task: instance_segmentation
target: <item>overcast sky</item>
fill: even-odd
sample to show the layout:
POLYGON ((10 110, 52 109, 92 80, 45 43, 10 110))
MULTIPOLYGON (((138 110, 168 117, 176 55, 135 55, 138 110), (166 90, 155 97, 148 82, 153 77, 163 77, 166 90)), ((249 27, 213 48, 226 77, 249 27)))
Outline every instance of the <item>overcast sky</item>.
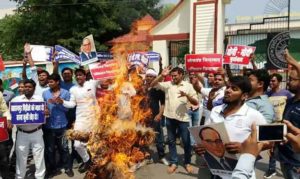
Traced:
POLYGON ((9 8, 17 6, 16 5, 16 3, 8 0, 0 0, 0 7, 1 9, 5 8, 9 8))
MULTIPOLYGON (((225 14, 226 12, 226 17, 228 18, 230 23, 234 22, 236 16, 252 16, 263 15, 266 7, 271 0, 232 0, 230 5, 228 5, 227 4, 225 14)), ((17 5, 13 2, 8 0, 0 0, 0 8, 7 8, 14 7, 17 5)), ((300 0, 291 0, 291 11, 294 12, 300 12, 300 0)), ((177 3, 180 1, 178 0, 160 0, 164 3, 177 3)), ((283 2, 288 0, 274 0, 278 2, 283 2)))

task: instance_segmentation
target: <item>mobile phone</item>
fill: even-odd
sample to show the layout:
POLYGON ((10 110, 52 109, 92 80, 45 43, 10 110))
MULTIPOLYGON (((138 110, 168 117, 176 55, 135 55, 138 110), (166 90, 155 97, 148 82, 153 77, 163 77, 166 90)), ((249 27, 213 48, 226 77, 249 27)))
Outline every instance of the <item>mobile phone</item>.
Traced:
POLYGON ((257 128, 257 140, 258 142, 267 141, 283 141, 285 136, 287 132, 287 128, 285 124, 270 124, 268 125, 258 125, 257 128))

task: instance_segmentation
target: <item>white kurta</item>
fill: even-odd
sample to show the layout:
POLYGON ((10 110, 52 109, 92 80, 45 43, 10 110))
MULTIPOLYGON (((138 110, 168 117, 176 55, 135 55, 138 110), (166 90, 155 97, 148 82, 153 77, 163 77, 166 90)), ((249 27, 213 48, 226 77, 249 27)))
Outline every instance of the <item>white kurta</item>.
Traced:
POLYGON ((74 126, 74 130, 77 130, 85 132, 89 132, 92 130, 93 122, 96 119, 97 111, 99 111, 99 108, 97 104, 96 95, 96 90, 98 83, 98 81, 90 80, 91 81, 86 81, 83 86, 78 86, 80 85, 73 86, 70 90, 71 96, 70 101, 64 101, 63 105, 68 108, 72 108, 76 106, 76 118, 74 126))

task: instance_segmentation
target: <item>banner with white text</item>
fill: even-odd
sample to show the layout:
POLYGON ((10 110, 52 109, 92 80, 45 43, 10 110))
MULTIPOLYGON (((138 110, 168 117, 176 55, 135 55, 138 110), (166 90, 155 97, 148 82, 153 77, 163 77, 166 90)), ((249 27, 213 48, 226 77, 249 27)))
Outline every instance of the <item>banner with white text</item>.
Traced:
POLYGON ((45 123, 45 102, 10 102, 10 110, 12 118, 11 122, 16 125, 33 124, 41 124, 45 123))
POLYGON ((222 60, 223 62, 222 54, 189 54, 185 55, 185 62, 186 70, 189 72, 215 72, 219 69, 218 68, 222 67, 222 60))
POLYGON ((109 79, 113 79, 116 75, 118 70, 119 70, 117 61, 115 60, 107 60, 109 61, 105 61, 97 63, 89 64, 89 68, 92 76, 94 80, 100 80, 109 79))
POLYGON ((55 45, 55 50, 57 53, 56 57, 55 58, 56 61, 62 60, 62 59, 66 60, 70 60, 80 65, 81 61, 80 62, 80 57, 74 53, 64 47, 59 45, 55 45))
POLYGON ((227 45, 227 47, 226 52, 224 56, 224 60, 223 63, 226 64, 233 64, 248 65, 250 61, 250 55, 254 53, 256 48, 256 47, 241 45, 227 45))

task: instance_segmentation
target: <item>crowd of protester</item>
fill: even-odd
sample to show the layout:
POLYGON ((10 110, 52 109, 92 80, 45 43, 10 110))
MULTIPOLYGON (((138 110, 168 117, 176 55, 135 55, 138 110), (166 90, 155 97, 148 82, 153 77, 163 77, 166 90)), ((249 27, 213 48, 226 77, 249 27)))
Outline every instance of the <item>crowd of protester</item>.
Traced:
MULTIPOLYGON (((279 161, 284 178, 289 179, 300 179, 300 64, 286 51, 285 58, 290 66, 287 81, 288 90, 281 88, 282 76, 277 73, 270 74, 266 69, 256 69, 248 70, 247 74, 228 76, 224 69, 220 69, 216 72, 205 75, 198 73, 189 73, 185 75, 183 68, 170 66, 163 69, 160 62, 160 73, 149 67, 145 72, 142 85, 148 100, 152 115, 151 126, 156 133, 155 141, 157 154, 160 162, 168 166, 166 171, 171 174, 177 171, 179 163, 176 146, 176 139, 180 137, 184 150, 184 167, 188 173, 195 173, 194 168, 191 164, 192 150, 201 157, 207 149, 203 143, 197 144, 188 129, 189 127, 224 122, 226 128, 231 141, 225 144, 225 149, 228 153, 241 154, 231 177, 236 179, 245 178, 255 178, 255 165, 261 150, 270 150, 269 168, 263 177, 270 178, 276 174, 276 161, 279 161), (257 142, 257 137, 256 125, 278 123, 285 123, 289 129, 285 140, 280 143, 268 142, 257 142), (276 121, 274 109, 268 98, 272 96, 286 96, 287 102, 283 116, 284 121, 276 121), (163 126, 166 126, 169 150, 165 152, 163 126)), ((18 83, 18 96, 2 88, 2 80, 0 80, 0 106, 1 116, 5 116, 9 122, 7 126, 10 131, 10 141, 0 142, 0 170, 2 178, 11 178, 24 179, 26 174, 28 159, 33 156, 35 167, 35 179, 50 178, 59 174, 62 168, 68 177, 74 177, 74 163, 79 163, 78 172, 83 173, 91 167, 92 160, 86 147, 86 143, 77 140, 69 142, 65 135, 66 130, 72 128, 77 131, 88 132, 92 131, 93 121, 100 112, 90 106, 97 106, 98 98, 108 93, 113 85, 111 80, 96 81, 90 78, 87 70, 80 68, 76 69, 64 68, 59 76, 58 67, 58 62, 54 62, 52 74, 45 70, 38 69, 32 59, 29 44, 26 44, 24 48, 23 80, 18 83), (15 101, 20 102, 34 102, 45 101, 47 105, 45 110, 46 124, 12 125, 8 104, 15 101), (26 69, 28 63, 31 71, 31 77, 27 78, 26 69), (10 171, 9 166, 15 164, 14 172, 10 171), (74 75, 76 82, 72 82, 74 75), (59 154, 59 158, 55 154, 59 154)), ((219 176, 212 176, 212 178, 219 178, 219 176)))

